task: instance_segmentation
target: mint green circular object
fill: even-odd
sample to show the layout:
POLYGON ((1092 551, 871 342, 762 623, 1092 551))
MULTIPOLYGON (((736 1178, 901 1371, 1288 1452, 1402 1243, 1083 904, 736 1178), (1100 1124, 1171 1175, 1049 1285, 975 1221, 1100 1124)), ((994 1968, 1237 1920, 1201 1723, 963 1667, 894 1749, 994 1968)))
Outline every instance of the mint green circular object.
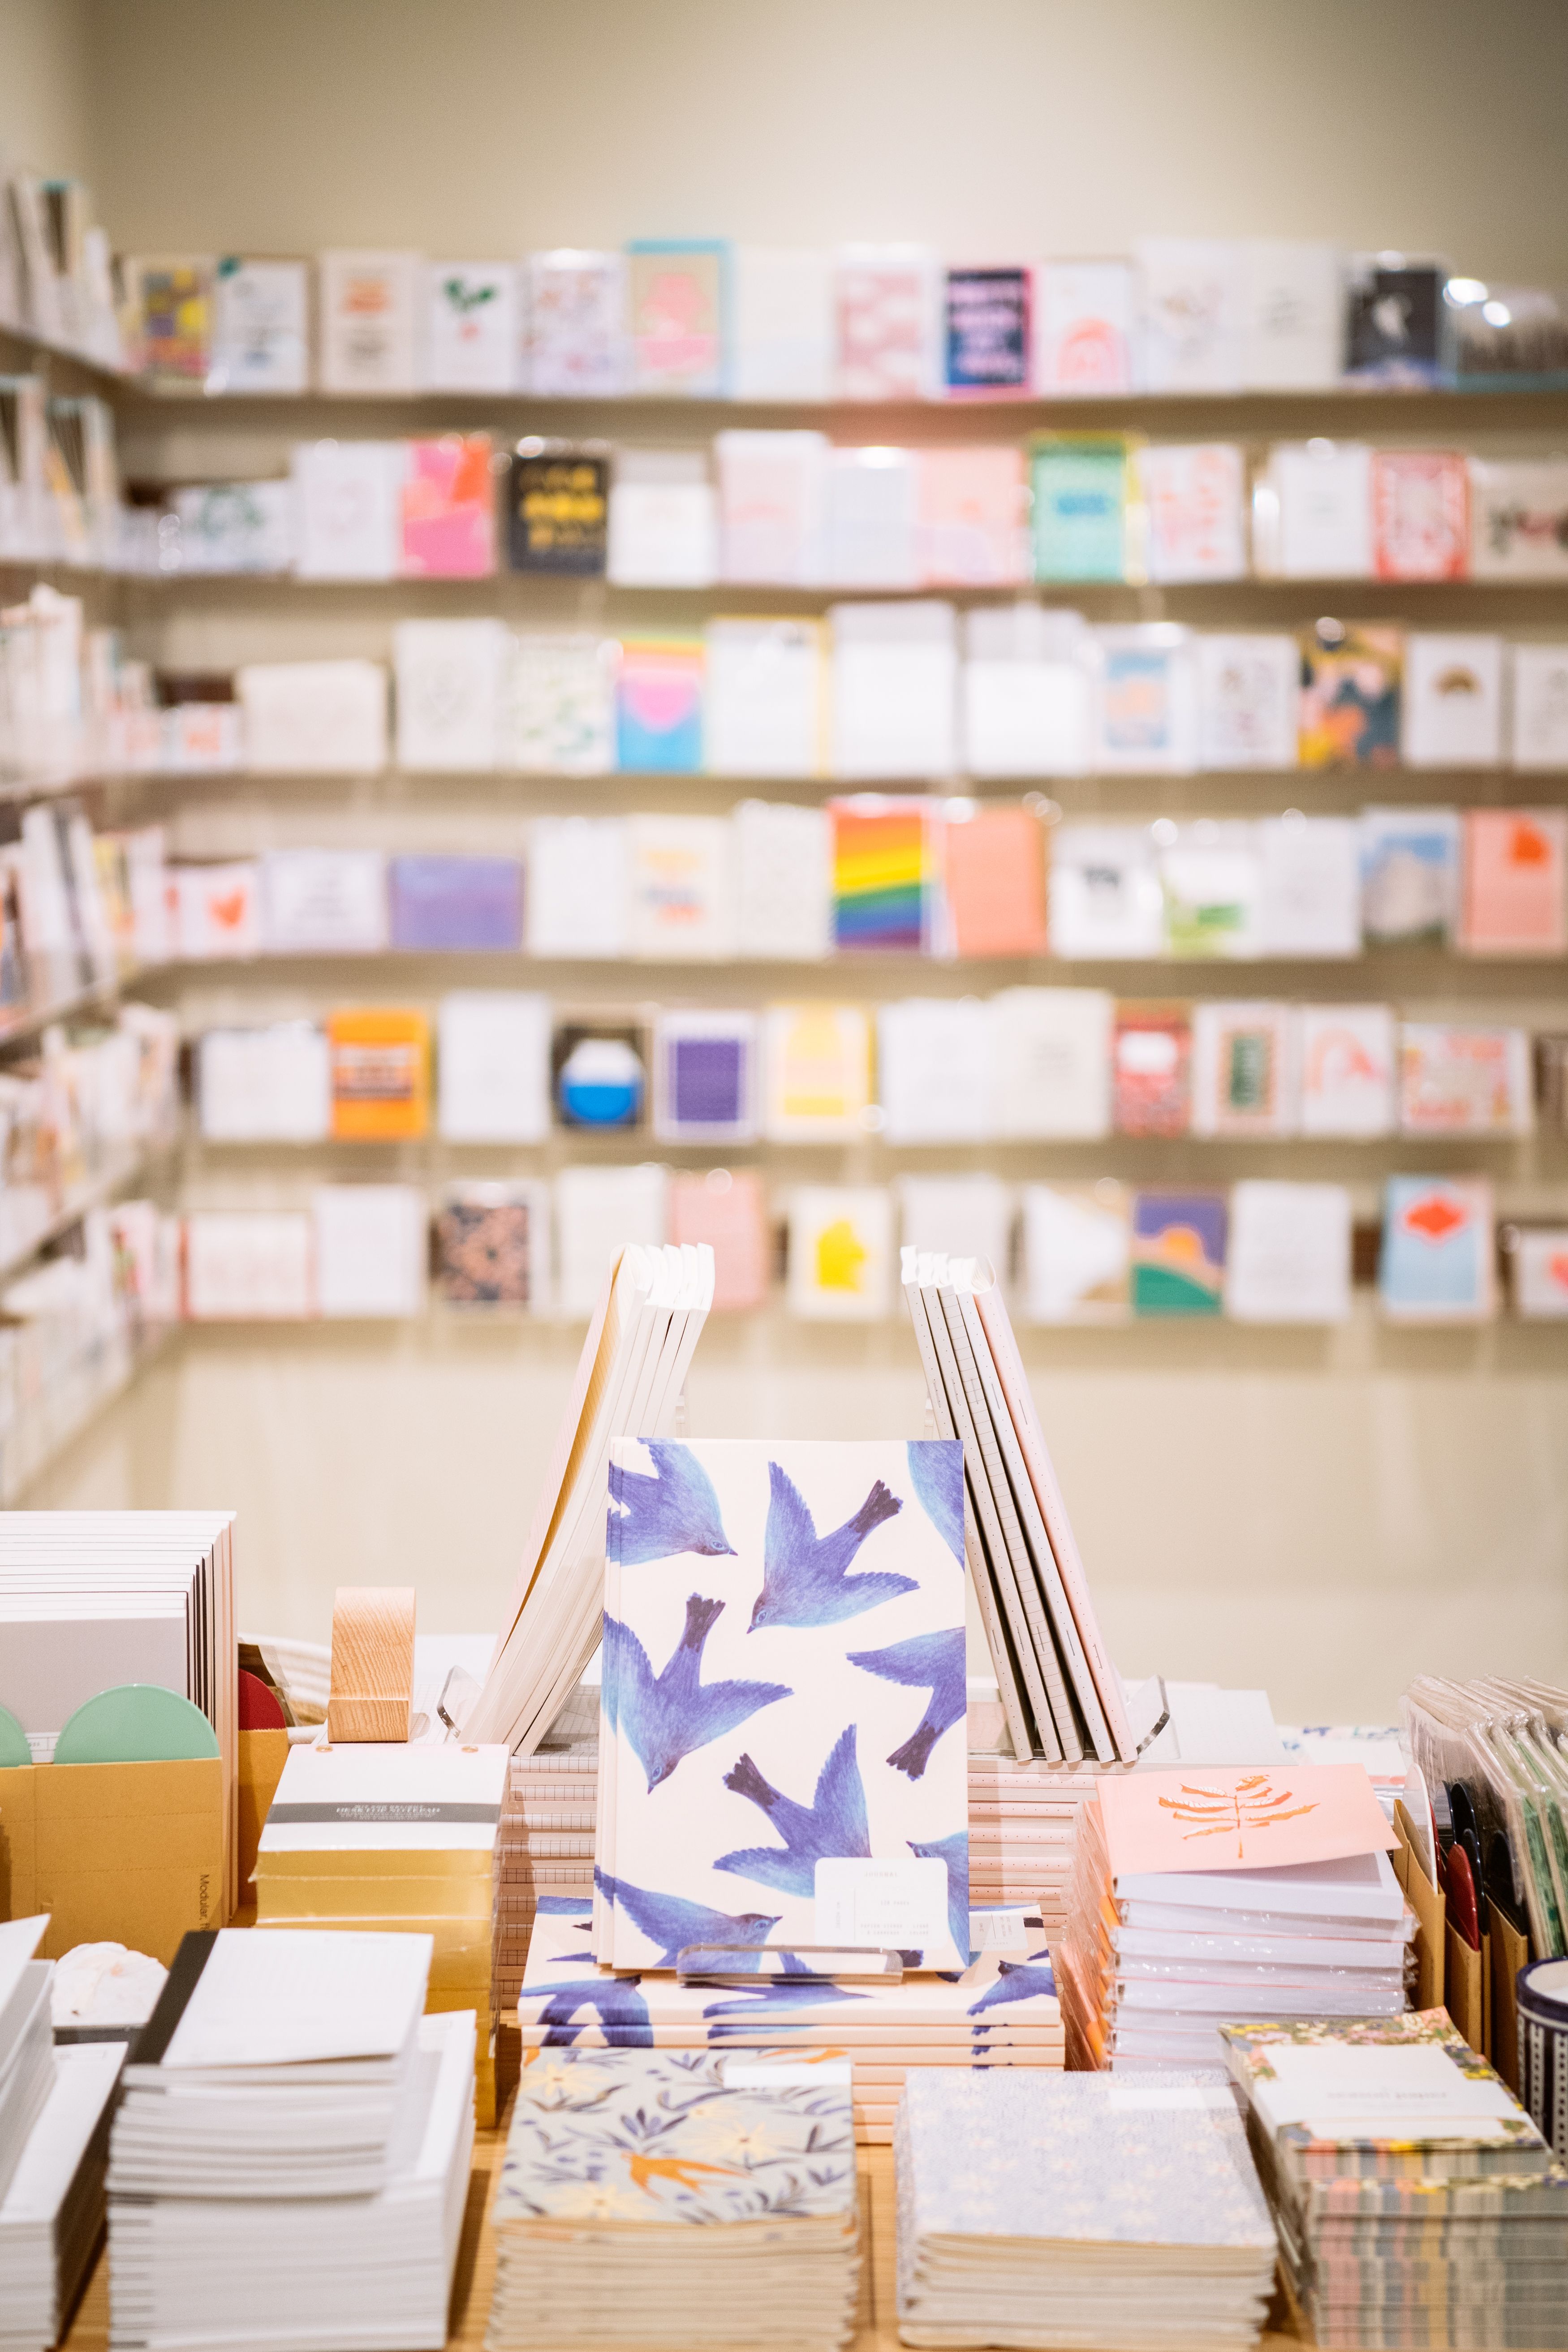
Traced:
POLYGON ((17 1719, 5 1706, 0 1706, 0 1769, 32 1764, 32 1755, 25 1734, 17 1719))
POLYGON ((130 1685, 111 1687, 86 1701, 68 1717, 57 1740, 53 1760, 57 1764, 100 1763, 210 1759, 220 1754, 216 1736, 205 1716, 185 1698, 159 1685, 130 1685))

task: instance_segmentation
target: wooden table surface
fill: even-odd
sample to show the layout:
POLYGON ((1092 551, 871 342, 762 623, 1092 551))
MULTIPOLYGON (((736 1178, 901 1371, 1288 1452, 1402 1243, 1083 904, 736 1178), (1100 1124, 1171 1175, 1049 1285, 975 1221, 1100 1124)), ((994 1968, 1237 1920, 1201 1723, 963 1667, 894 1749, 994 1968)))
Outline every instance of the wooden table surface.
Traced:
MULTIPOLYGON (((898 2343, 894 2278, 895 2219, 891 2150, 879 2147, 859 2150, 864 2259, 853 2352, 892 2352, 898 2343)), ((493 2178, 505 2142, 503 2130, 479 2132, 454 2290, 447 2352, 481 2352, 489 2313, 495 2269, 495 2248, 489 2215, 493 2178)), ((109 2315, 106 2259, 101 2253, 65 2341, 63 2352, 107 2352, 109 2315)), ((1262 2339, 1261 2352, 1300 2352, 1303 2334, 1281 2303, 1276 2308, 1274 2327, 1262 2339)))

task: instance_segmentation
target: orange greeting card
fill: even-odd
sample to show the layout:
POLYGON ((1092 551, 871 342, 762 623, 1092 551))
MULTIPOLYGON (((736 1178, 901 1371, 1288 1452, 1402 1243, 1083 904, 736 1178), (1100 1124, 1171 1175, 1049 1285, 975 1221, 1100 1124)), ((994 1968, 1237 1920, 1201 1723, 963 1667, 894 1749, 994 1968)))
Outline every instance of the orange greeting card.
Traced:
POLYGON ((1046 828, 1031 808, 1018 804, 973 804, 967 817, 950 817, 944 828, 944 878, 952 933, 952 952, 961 957, 1044 955, 1047 943, 1046 828))
POLYGON ((421 1012, 395 1009, 370 1009, 334 1013, 327 1023, 331 1070, 331 1135, 338 1140, 386 1140, 422 1138, 428 1129, 430 1051, 428 1022, 421 1012))
POLYGON ((1098 1785, 1110 1874, 1117 1879, 1145 1873, 1247 1870, 1315 1864, 1394 1848, 1397 1841, 1383 1812, 1364 1768, 1358 1764, 1251 1769, 1203 1768, 1102 1779, 1098 1785))
POLYGON ((1461 945, 1471 955, 1561 955, 1568 945, 1568 811, 1551 809, 1476 809, 1465 813, 1461 945))

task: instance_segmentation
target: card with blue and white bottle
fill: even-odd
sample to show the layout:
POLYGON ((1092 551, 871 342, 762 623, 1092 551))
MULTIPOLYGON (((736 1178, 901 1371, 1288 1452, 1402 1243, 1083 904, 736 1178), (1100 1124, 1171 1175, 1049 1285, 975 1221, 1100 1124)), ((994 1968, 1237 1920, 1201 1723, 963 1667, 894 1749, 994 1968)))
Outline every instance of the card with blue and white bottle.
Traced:
POLYGON ((595 1951, 615 1969, 672 1969, 689 1946, 843 1943, 901 1949, 906 1968, 963 1969, 969 1960, 962 1446, 952 1440, 655 1442, 617 1438, 610 1454, 595 1951))

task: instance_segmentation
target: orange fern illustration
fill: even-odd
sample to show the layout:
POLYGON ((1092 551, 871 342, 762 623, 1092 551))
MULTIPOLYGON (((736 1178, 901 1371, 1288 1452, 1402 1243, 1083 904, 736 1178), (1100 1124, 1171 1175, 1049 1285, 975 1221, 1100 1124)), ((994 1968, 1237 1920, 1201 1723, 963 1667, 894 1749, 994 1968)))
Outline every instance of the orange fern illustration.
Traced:
POLYGON ((697 2186, 695 2176, 704 2174, 732 2175, 736 2168, 703 2164, 676 2158, 661 2158, 633 2154, 627 2157, 629 2175, 634 2185, 647 2193, 652 2193, 649 2182, 660 2179, 668 2180, 679 2188, 690 2190, 697 2186))
POLYGON ((1265 1831, 1318 1810, 1316 1800, 1294 1805, 1292 1790, 1275 1790, 1269 1774, 1258 1772, 1241 1780, 1233 1791, 1184 1783, 1179 1798, 1160 1797, 1159 1805, 1184 1824, 1183 1840, 1237 1833, 1237 1860, 1246 1859, 1245 1840, 1249 1832, 1265 1831))

